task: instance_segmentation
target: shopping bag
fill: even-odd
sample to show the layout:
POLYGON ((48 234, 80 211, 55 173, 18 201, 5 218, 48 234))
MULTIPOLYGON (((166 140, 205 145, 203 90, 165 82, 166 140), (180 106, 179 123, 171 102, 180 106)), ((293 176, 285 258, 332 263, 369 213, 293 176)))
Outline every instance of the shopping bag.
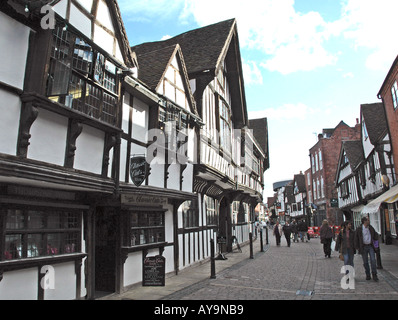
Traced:
POLYGON ((335 249, 336 242, 333 240, 332 239, 331 246, 331 250, 334 251, 335 249))

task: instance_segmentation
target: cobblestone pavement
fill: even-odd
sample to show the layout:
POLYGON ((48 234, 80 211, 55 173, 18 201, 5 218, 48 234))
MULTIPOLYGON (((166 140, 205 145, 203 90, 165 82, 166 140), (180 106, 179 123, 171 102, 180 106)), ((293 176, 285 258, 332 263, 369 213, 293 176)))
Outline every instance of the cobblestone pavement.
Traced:
POLYGON ((288 248, 284 238, 280 247, 276 247, 274 239, 270 236, 270 243, 265 248, 265 252, 256 252, 253 259, 246 259, 218 273, 216 279, 206 279, 175 292, 162 298, 164 300, 296 300, 398 300, 398 279, 396 274, 398 259, 396 258, 398 250, 398 245, 382 246, 382 262, 384 253, 388 267, 378 271, 379 282, 366 280, 361 256, 356 255, 354 260, 355 270, 355 288, 343 289, 341 284, 344 274, 340 272, 343 264, 338 258, 338 252, 333 252, 331 258, 325 258, 319 239, 313 239, 307 243, 305 242, 293 243, 288 248), (383 251, 385 247, 388 251, 383 251))

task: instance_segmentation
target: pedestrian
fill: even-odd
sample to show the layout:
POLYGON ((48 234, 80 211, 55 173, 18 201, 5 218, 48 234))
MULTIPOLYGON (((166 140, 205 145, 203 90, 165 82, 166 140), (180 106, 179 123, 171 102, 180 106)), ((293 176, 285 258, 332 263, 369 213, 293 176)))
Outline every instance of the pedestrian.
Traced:
POLYGON ((279 222, 278 220, 277 220, 275 225, 273 229, 273 235, 275 236, 276 240, 276 245, 279 246, 280 246, 281 238, 283 232, 282 227, 279 222))
MULTIPOLYGON (((344 265, 354 267, 354 255, 356 254, 355 243, 355 232, 352 228, 352 225, 351 221, 345 221, 343 224, 341 229, 337 237, 335 251, 340 251, 344 258, 344 265)), ((346 275, 350 272, 346 269, 346 275)))
POLYGON ((355 238, 354 242, 355 248, 362 257, 366 275, 366 280, 371 280, 378 281, 376 261, 374 242, 378 241, 379 237, 377 233, 374 228, 370 224, 370 220, 366 217, 361 218, 362 225, 357 228, 355 232, 355 238), (370 258, 370 268, 369 265, 369 256, 370 258), (371 277, 371 271, 372 273, 372 278, 371 277))
POLYGON ((291 225, 291 230, 293 234, 293 242, 298 242, 298 228, 296 220, 293 220, 293 223, 291 225))
POLYGON ((298 225, 298 229, 300 236, 301 241, 304 242, 305 235, 307 238, 306 242, 308 242, 308 234, 307 236, 308 231, 308 227, 306 222, 304 221, 306 220, 301 220, 298 225))
POLYGON ((334 235, 332 229, 329 225, 328 221, 327 220, 323 220, 322 226, 320 230, 320 240, 323 245, 323 249, 324 251, 325 257, 331 258, 331 244, 334 237, 334 235))
POLYGON ((291 238, 292 228, 289 222, 287 221, 283 227, 283 231, 287 244, 288 247, 292 246, 291 245, 291 238))

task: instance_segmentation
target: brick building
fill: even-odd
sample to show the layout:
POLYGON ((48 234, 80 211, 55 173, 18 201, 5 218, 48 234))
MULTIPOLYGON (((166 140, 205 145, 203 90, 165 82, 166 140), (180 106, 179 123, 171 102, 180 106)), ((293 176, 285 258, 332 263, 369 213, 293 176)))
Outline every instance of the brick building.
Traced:
MULTIPOLYGON (((378 97, 382 100, 385 109, 389 133, 391 138, 392 151, 393 159, 395 170, 397 173, 398 157, 398 114, 397 110, 398 106, 398 55, 393 63, 391 68, 385 79, 379 92, 378 97)), ((394 181, 390 181, 393 185, 396 181, 396 177, 394 177, 394 181)))
POLYGON ((342 212, 333 204, 337 198, 337 192, 335 188, 335 182, 336 170, 339 158, 340 150, 342 141, 360 139, 361 130, 358 119, 357 124, 352 128, 342 121, 333 129, 323 129, 323 133, 318 135, 318 141, 310 150, 310 155, 311 169, 310 171, 312 183, 312 199, 317 209, 313 217, 314 226, 320 226, 323 219, 328 219, 330 223, 338 225, 342 220, 342 212))

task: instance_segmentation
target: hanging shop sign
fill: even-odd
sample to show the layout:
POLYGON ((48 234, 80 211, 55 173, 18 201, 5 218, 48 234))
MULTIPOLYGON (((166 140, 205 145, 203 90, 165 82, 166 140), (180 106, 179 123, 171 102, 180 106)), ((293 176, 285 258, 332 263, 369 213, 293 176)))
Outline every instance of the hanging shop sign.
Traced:
POLYGON ((141 186, 143 182, 144 182, 148 175, 149 169, 148 171, 149 164, 147 163, 145 155, 140 155, 142 156, 134 156, 130 158, 130 177, 132 181, 137 187, 141 186))

